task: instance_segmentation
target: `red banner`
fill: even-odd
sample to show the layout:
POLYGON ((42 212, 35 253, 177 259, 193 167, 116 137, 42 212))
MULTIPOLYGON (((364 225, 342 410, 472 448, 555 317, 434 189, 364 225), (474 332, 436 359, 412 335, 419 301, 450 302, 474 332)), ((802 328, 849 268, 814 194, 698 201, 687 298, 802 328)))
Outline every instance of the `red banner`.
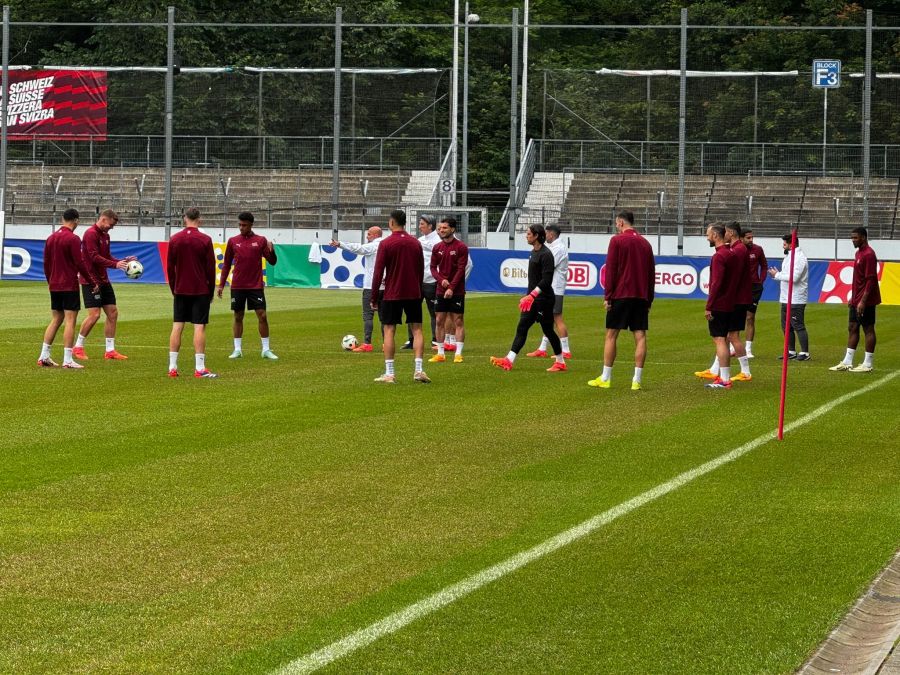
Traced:
POLYGON ((17 71, 11 70, 9 74, 9 102, 7 112, 9 141, 30 140, 34 137, 44 140, 106 140, 107 126, 107 88, 106 73, 102 71, 63 71, 37 70, 17 71))

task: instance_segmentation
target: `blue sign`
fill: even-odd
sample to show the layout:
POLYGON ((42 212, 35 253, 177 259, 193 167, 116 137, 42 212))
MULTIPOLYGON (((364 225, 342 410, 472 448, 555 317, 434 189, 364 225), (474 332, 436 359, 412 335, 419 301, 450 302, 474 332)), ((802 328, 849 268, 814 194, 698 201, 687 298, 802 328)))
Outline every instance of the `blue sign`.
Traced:
POLYGON ((812 85, 817 88, 839 88, 840 82, 841 60, 834 60, 818 59, 813 61, 812 72, 812 85))

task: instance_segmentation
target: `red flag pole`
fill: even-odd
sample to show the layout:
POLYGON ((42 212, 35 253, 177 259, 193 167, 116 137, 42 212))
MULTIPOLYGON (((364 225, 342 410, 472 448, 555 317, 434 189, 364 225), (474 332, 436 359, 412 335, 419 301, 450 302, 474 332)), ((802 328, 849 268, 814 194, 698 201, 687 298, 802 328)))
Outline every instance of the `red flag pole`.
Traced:
POLYGON ((777 436, 778 440, 783 440, 784 432, 784 420, 788 364, 789 338, 791 326, 791 318, 792 296, 794 281, 795 253, 797 238, 797 228, 792 228, 790 251, 788 288, 782 360, 782 368, 777 436))

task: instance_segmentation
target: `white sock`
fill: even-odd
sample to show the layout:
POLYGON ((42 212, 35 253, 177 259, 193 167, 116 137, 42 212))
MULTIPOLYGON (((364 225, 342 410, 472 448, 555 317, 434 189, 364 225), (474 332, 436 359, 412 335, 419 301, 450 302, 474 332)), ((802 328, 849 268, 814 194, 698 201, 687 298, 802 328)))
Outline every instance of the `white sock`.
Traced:
POLYGON ((749 376, 751 375, 749 364, 749 358, 745 356, 743 357, 739 357, 739 361, 742 374, 749 376))
POLYGON ((169 370, 177 370, 177 364, 179 352, 176 351, 174 352, 169 351, 169 370))
POLYGON ((50 357, 51 344, 43 343, 42 344, 40 359, 42 360, 51 358, 50 357))
POLYGON ((565 363, 565 359, 562 353, 562 352, 559 354, 555 355, 555 359, 557 363, 561 363, 563 364, 565 363))
POLYGON ((394 359, 385 359, 385 374, 390 375, 394 375, 394 359))
POLYGON ((721 371, 720 378, 725 382, 730 382, 730 366, 728 367, 721 367, 721 371))
POLYGON ((197 353, 195 356, 195 368, 197 371, 201 371, 205 370, 205 354, 197 353))
POLYGON ((105 340, 106 344, 105 348, 106 352, 111 352, 115 350, 115 338, 106 338, 105 340))
POLYGON ((455 334, 449 334, 448 339, 449 343, 452 344, 456 344, 456 341, 455 334))
POLYGON ((868 367, 872 367, 874 354, 875 353, 865 352, 864 358, 863 365, 868 367))
POLYGON ((749 340, 745 342, 745 346, 746 352, 748 354, 752 353, 752 342, 753 341, 749 340))
POLYGON ((264 337, 266 338, 261 338, 262 347, 262 351, 269 351, 270 349, 270 338, 268 337, 264 337))
POLYGON ((852 365, 855 353, 855 349, 846 348, 845 356, 842 363, 848 365, 852 365))
POLYGON ((463 350, 464 346, 464 342, 459 341, 461 342, 456 342, 456 354, 460 356, 462 355, 463 350))
POLYGON ((634 372, 633 381, 636 382, 640 383, 641 381, 643 368, 641 367, 635 367, 634 372))
POLYGON ((733 344, 729 344, 729 354, 732 356, 734 356, 736 352, 733 344))
POLYGON ((507 359, 512 363, 514 363, 516 359, 517 354, 515 352, 511 351, 507 354, 507 359))
POLYGON ((242 338, 233 338, 234 346, 234 350, 239 352, 242 351, 242 338))
POLYGON ((569 339, 568 337, 562 337, 564 338, 560 338, 561 342, 562 350, 565 352, 570 352, 569 339))
POLYGON ((439 342, 438 345, 438 355, 440 356, 444 356, 445 354, 445 343, 443 342, 439 342))
POLYGON ((612 366, 605 366, 604 364, 603 369, 601 376, 601 381, 610 381, 612 373, 612 366))
POLYGON ((68 364, 73 362, 73 358, 72 354, 73 350, 72 348, 64 348, 64 353, 63 364, 68 364))
POLYGON ((423 359, 421 358, 416 358, 414 359, 415 365, 415 373, 417 373, 422 372, 423 368, 423 359))
POLYGON ((449 334, 445 334, 444 339, 444 344, 451 344, 452 340, 455 336, 448 333, 449 334))
POLYGON ((79 333, 76 339, 75 347, 79 348, 83 348, 86 338, 86 336, 84 336, 79 333))
POLYGON ((539 347, 538 348, 539 351, 547 351, 549 345, 549 341, 547 337, 543 336, 539 347))
POLYGON ((720 371, 720 366, 719 361, 717 355, 709 369, 714 375, 718 375, 720 371))

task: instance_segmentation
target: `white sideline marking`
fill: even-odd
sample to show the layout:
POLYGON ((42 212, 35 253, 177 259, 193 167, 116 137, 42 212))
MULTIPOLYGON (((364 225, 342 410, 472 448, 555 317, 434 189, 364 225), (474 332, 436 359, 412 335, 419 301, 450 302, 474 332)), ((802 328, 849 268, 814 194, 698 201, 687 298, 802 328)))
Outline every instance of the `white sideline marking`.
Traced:
MULTIPOLYGON (((474 574, 394 613, 329 645, 286 664, 275 671, 276 675, 292 675, 312 672, 401 629, 416 620, 442 608, 534 561, 558 550, 593 532, 599 528, 645 505, 738 458, 777 437, 776 431, 771 431, 733 450, 707 462, 589 519, 499 563, 474 574)), ((792 431, 820 417, 848 400, 869 392, 896 377, 900 371, 895 371, 868 385, 836 399, 785 426, 785 433, 792 431)))

